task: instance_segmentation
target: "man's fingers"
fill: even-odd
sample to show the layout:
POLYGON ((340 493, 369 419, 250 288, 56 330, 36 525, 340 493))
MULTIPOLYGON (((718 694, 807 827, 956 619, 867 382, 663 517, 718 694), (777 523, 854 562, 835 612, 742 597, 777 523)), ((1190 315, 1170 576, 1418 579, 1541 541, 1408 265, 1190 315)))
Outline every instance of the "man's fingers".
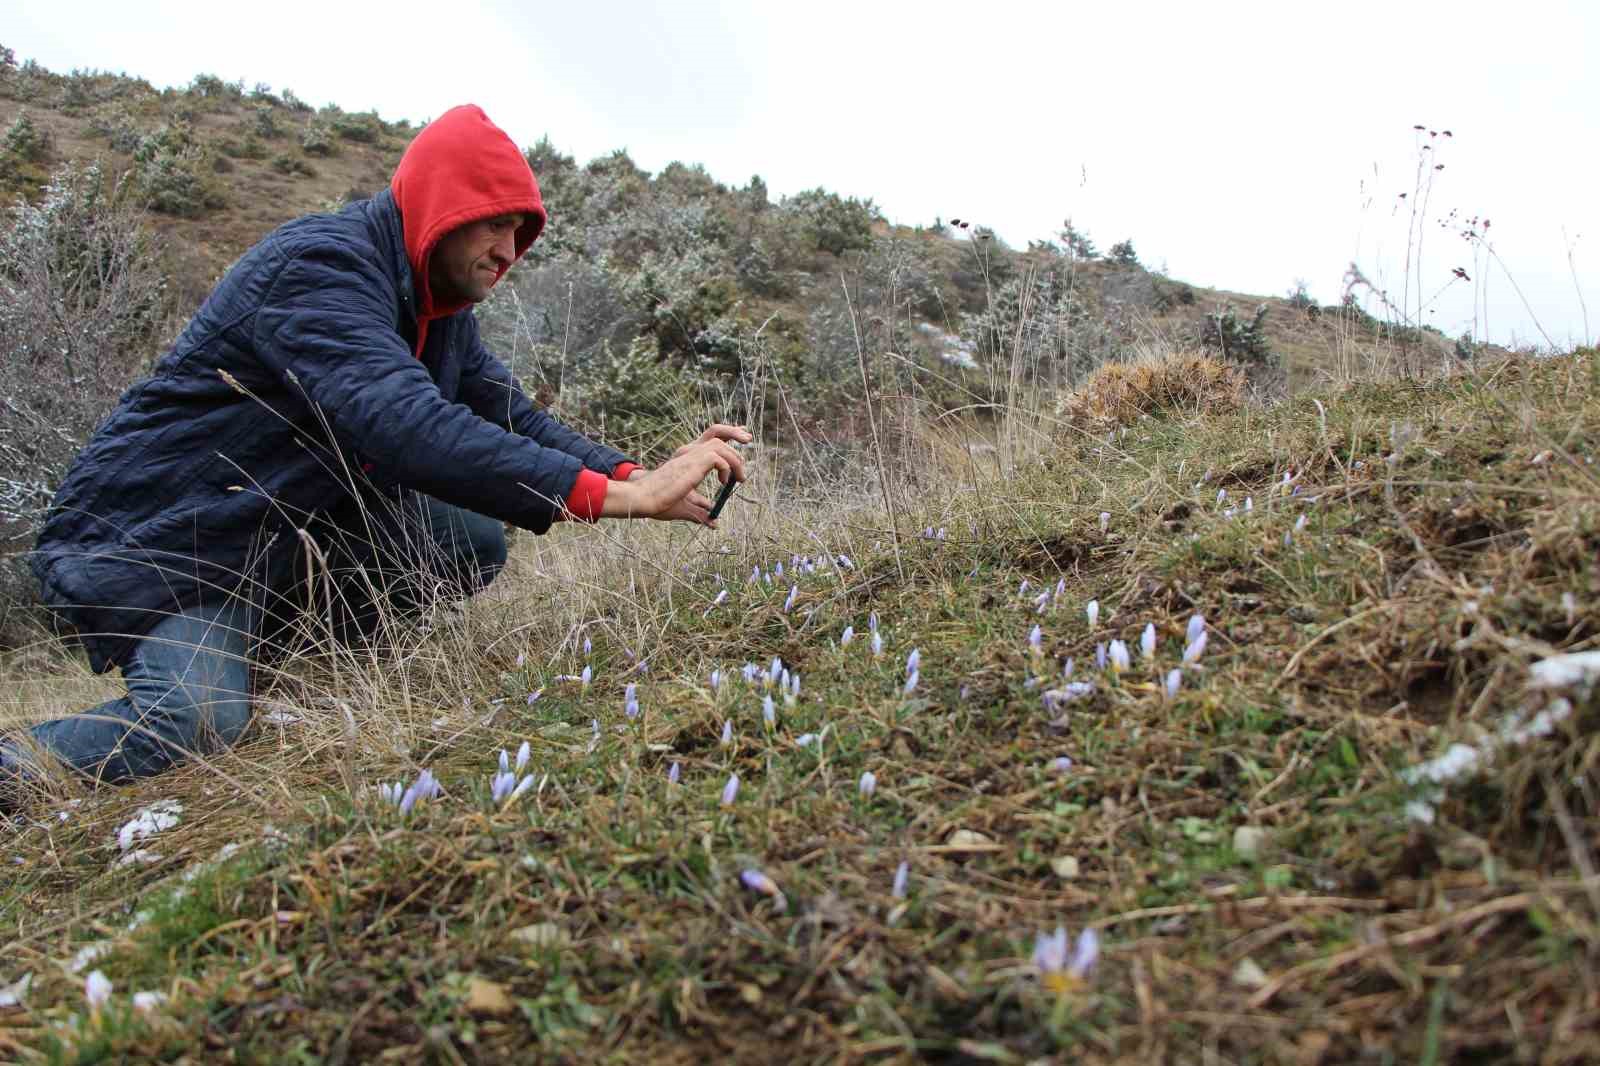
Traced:
POLYGON ((706 446, 714 452, 727 466, 719 465, 718 470, 730 470, 734 479, 740 481, 744 481, 744 465, 742 456, 723 440, 709 441, 706 446))
POLYGON ((717 439, 742 443, 749 443, 754 437, 746 427, 720 423, 716 423, 706 429, 699 439, 703 442, 717 439))

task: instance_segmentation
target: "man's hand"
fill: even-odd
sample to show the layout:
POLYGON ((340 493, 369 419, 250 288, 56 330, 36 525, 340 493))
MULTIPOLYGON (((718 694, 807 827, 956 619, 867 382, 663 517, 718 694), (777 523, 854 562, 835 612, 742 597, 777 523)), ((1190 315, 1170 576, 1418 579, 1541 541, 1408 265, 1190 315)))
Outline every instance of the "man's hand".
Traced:
POLYGON ((743 459, 728 442, 752 440, 750 432, 740 427, 717 425, 707 430, 698 440, 677 450, 671 459, 654 471, 634 470, 626 482, 613 483, 606 495, 602 511, 602 517, 625 517, 691 521, 715 527, 707 517, 712 502, 696 490, 708 472, 717 471, 720 480, 744 480, 743 459))

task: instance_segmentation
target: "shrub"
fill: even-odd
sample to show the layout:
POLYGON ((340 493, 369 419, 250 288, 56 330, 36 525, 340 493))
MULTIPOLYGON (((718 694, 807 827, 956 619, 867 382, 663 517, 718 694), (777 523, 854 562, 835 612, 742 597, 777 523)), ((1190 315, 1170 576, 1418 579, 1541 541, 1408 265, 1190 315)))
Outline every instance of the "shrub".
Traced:
POLYGON ((43 162, 52 151, 53 141, 48 131, 38 126, 24 107, 0 138, 0 155, 14 161, 28 163, 43 162))
POLYGON ((336 146, 332 138, 330 127, 319 118, 309 123, 302 132, 301 143, 302 150, 309 155, 325 157, 335 154, 336 146))
POLYGON ((312 109, 310 105, 302 100, 290 89, 285 88, 281 95, 282 102, 293 111, 300 112, 310 112, 312 109))
POLYGON ((1138 267, 1140 263, 1131 239, 1126 239, 1111 246, 1109 253, 1111 260, 1118 265, 1138 267))
POLYGON ((309 177, 316 177, 316 171, 309 163, 302 158, 284 153, 274 157, 271 162, 271 166, 276 172, 288 176, 299 175, 309 177))
POLYGON ((1248 324, 1240 320, 1231 308, 1208 314, 1202 323, 1199 341, 1202 348, 1220 353, 1224 359, 1239 363, 1266 366, 1274 365, 1275 361, 1263 329, 1263 324, 1268 311, 1267 305, 1262 303, 1248 324))
POLYGON ((211 176, 215 172, 211 154, 194 136, 192 124, 176 119, 143 138, 134 152, 135 174, 143 196, 153 210, 181 217, 197 218, 226 201, 211 176))
POLYGON ((683 427, 702 407, 699 376, 676 369, 657 357, 654 341, 640 336, 619 353, 606 344, 599 356, 583 367, 580 383, 582 392, 580 419, 617 447, 650 463, 665 458, 683 435, 683 427))
POLYGON ((234 87, 224 81, 216 75, 202 73, 195 76, 188 87, 188 92, 205 99, 226 99, 231 97, 235 98, 234 87))
POLYGON ((873 224, 882 217, 871 200, 845 199, 818 187, 783 200, 781 208, 786 215, 797 221, 807 243, 817 251, 831 254, 838 257, 851 250, 865 250, 871 246, 873 224))
POLYGON ((1064 220, 1062 231, 1059 236, 1061 243, 1071 258, 1082 260, 1095 260, 1099 255, 1092 240, 1084 233, 1075 228, 1070 217, 1064 220))
POLYGON ((359 143, 376 143, 380 138, 383 131, 383 124, 374 111, 360 114, 337 114, 330 120, 333 133, 346 140, 359 143))
POLYGON ((1293 288, 1288 295, 1287 301, 1291 307, 1304 312, 1311 317, 1317 317, 1320 313, 1320 306, 1309 292, 1308 283, 1303 280, 1297 279, 1293 288))
POLYGON ((38 203, 17 202, 0 225, 0 410, 0 552, 0 610, 0 619, 34 588, 16 554, 29 548, 61 473, 140 366, 165 324, 169 309, 167 286, 155 240, 143 224, 143 212, 128 181, 115 185, 98 165, 68 165, 56 170, 38 203))
POLYGON ((259 104, 253 109, 252 130, 253 134, 262 139, 271 140, 281 136, 283 131, 278 125, 274 108, 269 104, 259 104))

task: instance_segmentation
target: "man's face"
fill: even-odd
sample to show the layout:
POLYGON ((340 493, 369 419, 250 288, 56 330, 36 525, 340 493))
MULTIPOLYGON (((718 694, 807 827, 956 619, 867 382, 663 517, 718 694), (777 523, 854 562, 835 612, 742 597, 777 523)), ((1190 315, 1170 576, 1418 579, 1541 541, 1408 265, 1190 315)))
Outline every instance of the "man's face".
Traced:
POLYGON ((447 306, 463 302, 475 303, 484 300, 500 275, 515 260, 515 234, 525 219, 524 215, 514 213, 472 222, 449 232, 436 244, 429 260, 428 281, 434 304, 447 306))

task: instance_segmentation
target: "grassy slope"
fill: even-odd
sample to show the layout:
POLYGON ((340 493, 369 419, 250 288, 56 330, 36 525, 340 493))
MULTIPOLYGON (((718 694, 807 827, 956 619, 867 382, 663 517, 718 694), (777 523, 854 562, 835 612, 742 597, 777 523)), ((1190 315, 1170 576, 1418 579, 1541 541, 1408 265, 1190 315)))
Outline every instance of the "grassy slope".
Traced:
POLYGON ((1039 465, 905 517, 948 528, 945 541, 907 540, 898 563, 877 518, 795 503, 785 528, 752 498, 734 528, 684 574, 595 529, 519 544, 516 591, 421 639, 399 664, 346 664, 345 675, 277 693, 306 717, 219 762, 31 824, 8 847, 0 907, 16 925, 0 974, 35 973, 26 1009, 0 1012, 0 1046, 21 1057, 290 1061, 767 1061, 779 1046, 798 1061, 1197 1060, 1331 1062, 1357 1059, 1591 1061, 1600 1053, 1594 968, 1600 905, 1576 874, 1595 832, 1595 704, 1444 801, 1430 829, 1405 820, 1398 771, 1520 708, 1527 662, 1595 644, 1597 365, 1592 355, 1505 364, 1433 385, 1365 385, 1226 416, 1140 420, 1121 435, 1069 430, 1039 465), (1090 669, 1095 642, 1157 626, 1159 669, 1176 664, 1192 610, 1212 621, 1211 647, 1173 701, 1161 700, 1145 663, 1115 681, 1090 669), (1034 934, 1059 924, 1099 927, 1106 949, 1092 983, 1052 995, 1026 965, 1034 934), (714 698, 706 674, 777 655, 804 676, 802 698, 764 732, 758 694, 737 680, 714 698), (151 867, 115 867, 114 829, 143 801, 180 795, 187 821, 149 845, 164 856, 151 867), (782 611, 789 578, 756 590, 742 575, 820 544, 854 553, 856 569, 802 576, 794 609, 782 611), (490 751, 531 737, 539 789, 504 811, 486 804, 490 751), (349 792, 432 764, 448 795, 407 818, 349 792), (85 1020, 80 982, 53 962, 98 939, 115 945, 98 963, 118 988, 108 1009, 85 1020), (1056 676, 1069 655, 1098 691, 1054 721, 1026 679, 1056 676), (297 690, 340 693, 365 729, 352 748, 337 739, 340 719, 297 690), (608 554, 591 587, 551 578, 567 550, 608 554), (570 621, 596 624, 590 688, 551 680, 583 663, 570 621), (837 637, 876 611, 886 638, 883 658, 837 637), (761 867, 787 894, 787 910, 740 887, 738 872, 761 867), (1265 827, 1269 843, 1253 862, 1231 848, 1238 826, 1265 827), (151 1016, 132 1013, 127 994, 158 987, 174 998, 151 1016), (1018 585, 1067 590, 1041 619, 1018 585), (911 647, 922 649, 921 685, 904 699, 902 666, 911 647), (171 891, 225 841, 245 848, 171 891), (732 600, 704 616, 716 572, 731 579, 732 600), (636 679, 644 718, 624 719, 621 688, 636 679), (1225 518, 1215 499, 1219 487, 1253 511, 1225 518), (900 861, 911 868, 907 898, 889 894, 900 861), (729 772, 744 782, 732 807, 718 805, 729 772), (624 645, 646 649, 649 673, 633 673, 624 645), (1025 636, 1042 623, 1044 656, 1029 656, 1025 636), (1414 435, 1389 467, 1393 428, 1414 435), (793 741, 828 727, 820 754, 793 741), (865 769, 879 780, 870 802, 856 790, 865 769), (716 743, 724 716, 734 720, 734 746, 716 743), (1094 632, 1082 612, 1091 596, 1102 604, 1094 632), (1275 490, 1290 471, 1300 495, 1275 490))

